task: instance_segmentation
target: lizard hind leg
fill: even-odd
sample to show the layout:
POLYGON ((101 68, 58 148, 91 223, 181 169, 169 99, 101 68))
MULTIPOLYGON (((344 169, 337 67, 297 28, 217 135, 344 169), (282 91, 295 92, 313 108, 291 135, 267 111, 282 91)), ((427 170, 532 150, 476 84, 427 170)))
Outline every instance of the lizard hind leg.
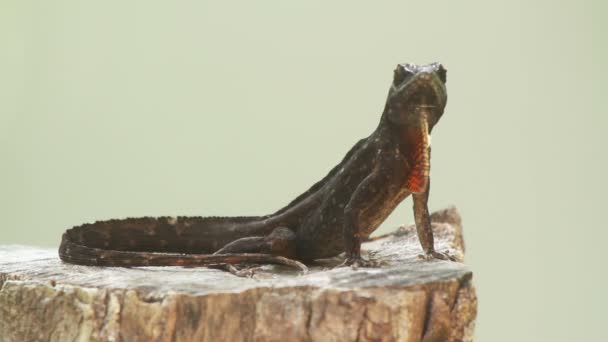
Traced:
POLYGON ((286 227, 277 227, 268 236, 260 236, 240 238, 227 244, 212 254, 227 254, 252 253, 267 254, 289 258, 296 258, 296 235, 292 230, 286 227))
MULTIPOLYGON (((268 236, 261 236, 241 238, 227 244, 223 247, 215 252, 214 255, 224 255, 228 254, 238 257, 233 260, 239 260, 238 255, 255 254, 273 259, 271 262, 299 268, 306 273, 307 269, 305 265, 295 260, 296 256, 296 235, 292 230, 286 227, 277 227, 268 236), (281 260, 273 260, 278 258, 281 260)), ((223 264, 218 267, 224 269, 235 275, 252 277, 256 268, 247 267, 240 270, 231 264, 223 264)), ((246 257, 242 259, 245 263, 249 263, 246 257)))

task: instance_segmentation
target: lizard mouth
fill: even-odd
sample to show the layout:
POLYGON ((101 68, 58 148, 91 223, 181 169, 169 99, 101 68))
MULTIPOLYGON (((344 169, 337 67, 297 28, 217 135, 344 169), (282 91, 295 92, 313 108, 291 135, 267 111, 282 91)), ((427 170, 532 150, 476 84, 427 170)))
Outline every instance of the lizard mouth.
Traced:
POLYGON ((430 145, 430 136, 428 133, 427 111, 423 111, 419 118, 419 125, 407 129, 405 133, 405 138, 410 149, 408 161, 410 168, 406 181, 406 188, 413 193, 421 193, 425 191, 428 185, 430 166, 430 155, 429 151, 430 145))
POLYGON ((406 105, 407 111, 415 115, 416 116, 420 116, 425 114, 429 114, 436 111, 438 108, 438 99, 436 94, 432 90, 432 88, 426 87, 420 87, 412 94, 409 97, 406 105))

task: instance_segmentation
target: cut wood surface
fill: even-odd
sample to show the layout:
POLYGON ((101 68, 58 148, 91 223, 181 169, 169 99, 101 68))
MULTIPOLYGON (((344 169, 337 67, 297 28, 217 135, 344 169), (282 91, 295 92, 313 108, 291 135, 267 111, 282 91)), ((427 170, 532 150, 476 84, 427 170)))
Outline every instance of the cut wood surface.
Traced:
POLYGON ((340 258, 328 259, 309 265, 310 273, 302 274, 296 269, 273 265, 262 266, 249 278, 237 277, 225 271, 201 268, 161 267, 117 268, 70 265, 59 261, 56 249, 6 245, 0 247, 0 341, 428 341, 472 341, 477 302, 472 282, 472 271, 463 263, 464 249, 461 220, 455 208, 449 208, 432 214, 436 250, 454 255, 460 262, 440 261, 425 261, 418 258, 421 250, 413 225, 400 227, 395 232, 363 244, 363 255, 381 264, 379 268, 333 268, 341 262, 340 258))

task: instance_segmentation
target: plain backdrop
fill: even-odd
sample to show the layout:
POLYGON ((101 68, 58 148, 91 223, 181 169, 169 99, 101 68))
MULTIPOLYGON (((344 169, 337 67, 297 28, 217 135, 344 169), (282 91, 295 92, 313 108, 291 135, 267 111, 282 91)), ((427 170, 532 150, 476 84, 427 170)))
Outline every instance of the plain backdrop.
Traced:
MULTIPOLYGON (((431 210, 456 204, 464 218, 468 265, 472 267, 479 298, 478 341, 605 341, 607 286, 605 248, 608 236, 605 219, 607 106, 605 101, 607 8, 602 1, 259 1, 0 1, 0 242, 57 247, 64 228, 101 219, 149 215, 236 215, 265 214, 278 209, 327 173, 359 138, 367 136, 377 125, 396 63, 402 62, 426 63, 440 60, 447 68, 449 101, 445 114, 433 133, 431 210)), ((413 220, 410 199, 404 202, 381 228, 383 232, 413 220)))

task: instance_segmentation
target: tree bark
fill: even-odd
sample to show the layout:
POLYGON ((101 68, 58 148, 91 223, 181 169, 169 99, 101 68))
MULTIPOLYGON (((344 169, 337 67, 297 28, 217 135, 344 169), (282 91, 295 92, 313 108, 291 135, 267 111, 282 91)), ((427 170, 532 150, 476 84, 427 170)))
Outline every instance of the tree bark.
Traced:
POLYGON ((0 246, 0 341, 301 341, 472 341, 477 305, 471 270, 462 263, 464 252, 461 219, 454 207, 432 214, 436 250, 454 255, 460 262, 419 260, 418 254, 422 253, 413 225, 401 227, 393 233, 363 244, 363 256, 383 264, 378 268, 331 268, 341 262, 339 258, 324 260, 309 266, 311 271, 304 276, 294 269, 272 265, 260 267, 252 278, 240 278, 224 271, 202 268, 160 267, 120 268, 90 267, 66 264, 59 260, 56 250, 21 246, 0 246))

